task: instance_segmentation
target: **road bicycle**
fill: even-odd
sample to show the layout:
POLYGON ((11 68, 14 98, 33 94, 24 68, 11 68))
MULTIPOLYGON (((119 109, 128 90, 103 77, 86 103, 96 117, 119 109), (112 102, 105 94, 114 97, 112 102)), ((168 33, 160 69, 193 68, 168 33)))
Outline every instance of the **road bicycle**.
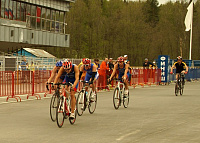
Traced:
POLYGON ((78 93, 76 106, 77 108, 77 112, 80 117, 86 109, 88 107, 90 115, 91 114, 93 114, 96 108, 97 102, 97 94, 95 90, 95 94, 93 98, 92 95, 92 88, 90 88, 88 84, 86 86, 86 82, 87 83, 89 82, 82 81, 80 82, 83 82, 83 86, 79 93, 78 93))
POLYGON ((175 94, 177 97, 179 92, 181 96, 182 94, 183 96, 184 82, 183 78, 185 77, 184 73, 176 73, 178 74, 178 78, 176 83, 175 86, 175 94))
POLYGON ((125 86, 124 81, 123 83, 121 79, 117 79, 117 81, 116 79, 117 85, 114 90, 113 99, 113 104, 115 109, 116 109, 120 108, 118 107, 122 105, 120 104, 123 103, 124 108, 127 108, 129 103, 129 91, 127 95, 124 95, 125 90, 125 86))
POLYGON ((71 109, 70 102, 71 104, 71 98, 70 94, 66 89, 65 91, 65 87, 67 84, 70 87, 72 87, 73 84, 71 83, 58 83, 53 85, 57 85, 57 89, 60 89, 60 87, 58 86, 62 85, 64 86, 63 89, 62 96, 61 93, 59 97, 58 98, 56 113, 56 119, 58 127, 61 128, 63 126, 64 122, 65 119, 69 118, 69 121, 72 124, 74 124, 76 120, 77 111, 76 110, 76 106, 74 112, 75 113, 75 117, 74 119, 70 119, 71 109), (69 96, 67 99, 66 94, 70 95, 69 96))

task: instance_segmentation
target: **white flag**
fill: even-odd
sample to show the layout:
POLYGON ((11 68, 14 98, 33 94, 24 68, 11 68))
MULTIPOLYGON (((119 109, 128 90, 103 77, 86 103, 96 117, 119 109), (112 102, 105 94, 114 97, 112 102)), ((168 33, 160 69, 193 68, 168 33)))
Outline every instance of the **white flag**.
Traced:
POLYGON ((188 7, 187 10, 188 10, 185 18, 185 25, 186 27, 185 31, 189 31, 190 30, 192 25, 193 11, 193 0, 188 7))

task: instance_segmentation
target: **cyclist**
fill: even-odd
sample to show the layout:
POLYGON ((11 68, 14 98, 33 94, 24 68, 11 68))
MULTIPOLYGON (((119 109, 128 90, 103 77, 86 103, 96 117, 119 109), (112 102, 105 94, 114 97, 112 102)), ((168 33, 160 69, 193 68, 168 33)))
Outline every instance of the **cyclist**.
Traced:
POLYGON ((123 80, 123 81, 125 84, 125 96, 128 95, 128 83, 129 71, 128 73, 129 69, 129 64, 125 64, 124 59, 122 56, 120 58, 119 56, 117 60, 118 64, 115 64, 114 67, 113 71, 109 79, 110 82, 113 76, 114 76, 116 71, 118 71, 118 78, 123 80))
MULTIPOLYGON (((70 93, 71 99, 71 113, 69 118, 72 119, 76 118, 75 117, 75 113, 74 112, 76 103, 75 94, 77 90, 79 79, 79 70, 77 65, 71 63, 71 61, 67 60, 64 63, 63 61, 63 65, 59 71, 54 82, 54 83, 58 83, 58 81, 60 77, 61 75, 62 77, 62 74, 66 72, 65 78, 64 78, 63 82, 65 83, 69 83, 69 82, 73 84, 73 86, 69 89, 67 85, 65 88, 66 91, 67 89, 70 93)), ((68 99, 68 94, 67 97, 68 99)))
POLYGON ((80 73, 79 78, 79 80, 81 76, 84 71, 86 71, 85 81, 88 82, 89 82, 89 84, 92 89, 91 101, 92 99, 93 101, 95 94, 96 96, 95 90, 95 86, 94 81, 95 81, 97 80, 99 75, 97 71, 97 66, 95 64, 91 63, 91 60, 87 58, 86 58, 82 60, 83 64, 80 69, 80 73))
MULTIPOLYGON (((171 68, 171 70, 170 74, 174 73, 173 72, 173 68, 176 68, 176 80, 178 80, 178 74, 183 73, 183 74, 187 74, 188 70, 188 67, 185 62, 182 61, 182 57, 180 56, 177 57, 177 62, 175 62, 171 68)), ((184 78, 183 76, 183 85, 185 83, 184 78)))
MULTIPOLYGON (((56 75, 62 66, 63 62, 62 64, 62 61, 58 61, 56 64, 56 65, 53 69, 50 77, 47 82, 46 86, 47 90, 49 90, 48 87, 48 83, 53 82, 53 81, 56 76, 56 75)), ((66 72, 64 72, 60 77, 58 80, 58 82, 62 82, 63 81, 66 74, 66 72)))

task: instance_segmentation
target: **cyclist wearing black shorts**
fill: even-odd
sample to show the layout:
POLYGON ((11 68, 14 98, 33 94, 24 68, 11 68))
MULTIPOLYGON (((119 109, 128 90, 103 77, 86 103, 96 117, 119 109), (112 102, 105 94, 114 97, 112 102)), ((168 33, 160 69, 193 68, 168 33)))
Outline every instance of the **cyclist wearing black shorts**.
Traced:
MULTIPOLYGON (((177 57, 177 62, 175 62, 171 68, 171 70, 170 74, 174 73, 173 72, 173 69, 176 68, 176 81, 178 78, 178 74, 183 73, 183 74, 187 74, 188 70, 188 67, 185 62, 182 61, 182 57, 180 56, 177 57)), ((184 82, 184 77, 183 80, 184 82)))

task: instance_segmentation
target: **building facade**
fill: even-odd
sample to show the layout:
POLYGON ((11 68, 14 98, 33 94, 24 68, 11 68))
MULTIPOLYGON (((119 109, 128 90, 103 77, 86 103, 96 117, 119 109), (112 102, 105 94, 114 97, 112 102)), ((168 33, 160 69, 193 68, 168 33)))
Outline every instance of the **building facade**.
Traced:
POLYGON ((75 1, 73 0, 0 0, 0 47, 16 48, 36 46, 62 47, 69 47, 70 36, 67 31, 66 14, 69 11, 70 3, 75 1))

